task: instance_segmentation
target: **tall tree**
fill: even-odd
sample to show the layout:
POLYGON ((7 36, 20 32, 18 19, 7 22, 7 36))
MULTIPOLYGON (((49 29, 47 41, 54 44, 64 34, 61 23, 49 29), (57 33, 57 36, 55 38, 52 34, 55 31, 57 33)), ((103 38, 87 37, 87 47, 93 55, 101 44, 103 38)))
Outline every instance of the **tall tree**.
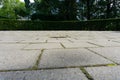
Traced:
POLYGON ((106 9, 107 2, 104 0, 95 0, 93 3, 92 10, 91 8, 92 13, 90 14, 92 14, 91 19, 105 19, 106 17, 106 13, 107 7, 106 9))
MULTIPOLYGON (((44 17, 45 15, 46 21, 49 16, 53 17, 53 15, 57 15, 58 19, 63 20, 74 20, 78 19, 79 16, 79 20, 84 20, 88 19, 86 20, 93 19, 103 19, 107 18, 114 17, 119 14, 117 13, 120 12, 120 10, 118 6, 117 5, 117 0, 33 0, 36 2, 31 4, 33 5, 33 8, 29 9, 34 13, 40 13, 36 15, 39 17, 40 16, 44 17), (78 4, 77 2, 79 1, 79 5, 76 4, 78 4)), ((29 4, 30 1, 28 0, 24 0, 26 1, 26 5, 28 5, 28 9, 30 5, 29 4)))
POLYGON ((76 0, 65 0, 59 3, 61 3, 61 6, 59 7, 60 11, 60 16, 64 18, 62 19, 69 20, 76 20, 77 10, 76 0))
POLYGON ((113 8, 114 16, 117 16, 117 13, 116 10, 117 12, 116 7, 116 0, 113 0, 113 8))
POLYGON ((2 4, 3 6, 4 7, 0 8, 0 16, 1 16, 12 19, 16 19, 17 17, 17 15, 15 13, 14 8, 19 5, 20 1, 18 0, 2 0, 2 4))
POLYGON ((28 13, 24 3, 20 2, 19 3, 14 9, 15 14, 20 17, 25 17, 29 15, 29 11, 28 13))

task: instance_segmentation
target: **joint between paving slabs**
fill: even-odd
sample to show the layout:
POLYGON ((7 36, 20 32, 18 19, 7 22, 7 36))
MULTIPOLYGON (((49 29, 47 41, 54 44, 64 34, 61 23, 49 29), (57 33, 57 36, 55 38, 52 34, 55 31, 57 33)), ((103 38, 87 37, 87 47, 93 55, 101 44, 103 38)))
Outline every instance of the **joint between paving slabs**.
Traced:
POLYGON ((80 39, 74 38, 75 40, 79 40, 80 39))
POLYGON ((112 62, 116 65, 120 65, 119 64, 112 60, 96 52, 88 48, 84 48, 92 52, 93 53, 98 55, 112 62))
POLYGON ((20 69, 8 70, 0 70, 0 72, 10 72, 23 71, 35 71, 39 69, 28 68, 26 69, 20 69))
POLYGON ((41 54, 39 55, 37 60, 35 64, 32 69, 35 70, 39 69, 38 68, 38 66, 40 62, 42 55, 44 51, 44 49, 42 49, 41 52, 41 54))
POLYGON ((48 40, 46 40, 45 43, 48 43, 48 40))
POLYGON ((94 43, 88 42, 87 43, 98 46, 99 47, 105 47, 94 43))
POLYGON ((103 67, 113 66, 117 66, 117 64, 112 63, 110 64, 99 64, 93 65, 89 65, 79 66, 82 67, 101 67, 105 66, 103 67))
POLYGON ((73 43, 73 41, 68 39, 69 42, 73 43))
POLYGON ((24 48, 30 45, 30 43, 26 43, 26 45, 22 48, 20 49, 22 50, 26 50, 24 48))
POLYGON ((83 68, 85 67, 80 67, 80 69, 84 75, 89 79, 87 80, 94 80, 90 74, 83 68))
POLYGON ((39 70, 50 70, 57 69, 61 69, 74 68, 87 67, 104 67, 102 66, 106 67, 113 66, 119 66, 115 64, 97 64, 95 65, 88 65, 76 66, 72 66, 60 67, 53 67, 43 68, 39 68, 39 70))
POLYGON ((60 44, 65 50, 66 47, 61 43, 60 44))
POLYGON ((34 67, 25 69, 21 69, 11 70, 0 70, 0 72, 5 72, 18 71, 25 71, 38 70, 48 70, 61 69, 74 68, 79 68, 92 67, 99 67, 106 66, 104 67, 115 66, 119 66, 115 64, 107 64, 93 65, 89 65, 77 66, 73 66, 63 67, 59 67, 45 68, 38 68, 39 61, 37 59, 38 63, 37 61, 35 66, 34 64, 34 67))

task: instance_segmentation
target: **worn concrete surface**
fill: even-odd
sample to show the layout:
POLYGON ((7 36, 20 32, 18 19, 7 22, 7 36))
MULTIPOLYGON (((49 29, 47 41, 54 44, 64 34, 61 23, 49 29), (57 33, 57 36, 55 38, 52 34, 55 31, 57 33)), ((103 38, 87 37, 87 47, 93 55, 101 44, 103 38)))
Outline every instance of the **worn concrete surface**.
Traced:
POLYGON ((0 80, 120 80, 120 32, 112 31, 0 31, 0 80))
POLYGON ((85 68, 88 72, 93 78, 95 80, 120 80, 120 66, 112 66, 114 67, 110 66, 112 67, 91 67, 85 68))
POLYGON ((0 70, 10 70, 25 69, 31 68, 36 64, 36 60, 38 59, 38 57, 41 53, 41 51, 34 50, 30 51, 20 50, 0 50, 0 70))
POLYGON ((39 67, 42 68, 54 68, 59 67, 57 68, 61 67, 65 67, 78 66, 97 65, 110 64, 114 63, 100 56, 89 51, 85 49, 56 49, 54 50, 45 50, 43 53, 42 58, 41 56, 39 67))
POLYGON ((72 68, 68 69, 60 69, 46 70, 40 70, 32 71, 34 70, 28 71, 17 71, 13 72, 15 71, 7 72, 1 72, 0 75, 0 80, 88 80, 79 68, 72 68))

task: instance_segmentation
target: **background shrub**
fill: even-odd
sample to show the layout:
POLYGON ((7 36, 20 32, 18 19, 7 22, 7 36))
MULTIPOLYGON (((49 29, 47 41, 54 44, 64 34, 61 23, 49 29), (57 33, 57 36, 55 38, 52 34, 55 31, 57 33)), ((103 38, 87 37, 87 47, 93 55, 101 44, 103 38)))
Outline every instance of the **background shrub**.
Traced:
POLYGON ((102 20, 98 20, 82 21, 28 21, 12 20, 0 20, 0 30, 100 30, 98 31, 107 30, 116 30, 116 31, 120 30, 120 19, 106 19, 102 20))

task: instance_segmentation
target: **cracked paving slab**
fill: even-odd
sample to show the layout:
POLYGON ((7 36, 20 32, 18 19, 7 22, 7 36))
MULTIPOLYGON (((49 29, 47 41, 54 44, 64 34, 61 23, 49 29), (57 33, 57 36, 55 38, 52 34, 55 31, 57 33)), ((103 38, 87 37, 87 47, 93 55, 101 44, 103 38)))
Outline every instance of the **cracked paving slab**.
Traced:
POLYGON ((120 80, 120 66, 113 66, 109 67, 89 67, 85 68, 90 75, 91 75, 94 80, 120 80))
POLYGON ((39 65, 39 68, 54 68, 59 67, 57 68, 61 67, 65 67, 78 66, 94 65, 98 65, 107 64, 114 63, 102 57, 91 52, 86 49, 55 49, 53 50, 45 50, 42 55, 39 65))
POLYGON ((13 71, 9 72, 0 72, 0 80, 88 80, 79 68, 70 68, 68 69, 59 69, 47 70, 43 70, 31 71, 33 70, 29 71, 15 71, 11 72, 13 71))

